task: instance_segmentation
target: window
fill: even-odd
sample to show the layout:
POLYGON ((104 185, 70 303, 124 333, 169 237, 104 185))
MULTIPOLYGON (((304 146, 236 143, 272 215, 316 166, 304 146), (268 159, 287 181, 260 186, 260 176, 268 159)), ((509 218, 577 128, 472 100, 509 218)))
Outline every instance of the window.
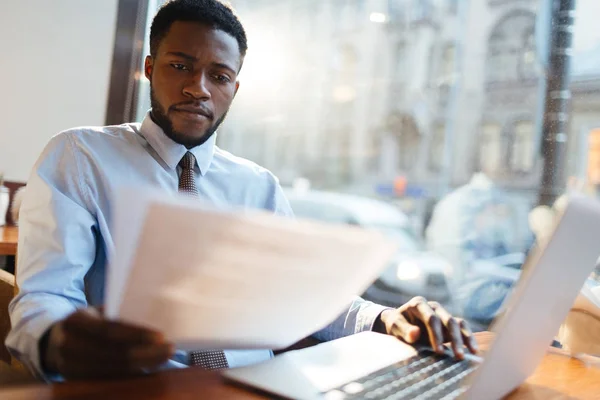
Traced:
POLYGON ((357 2, 350 0, 345 0, 338 8, 340 12, 339 17, 341 21, 341 26, 343 31, 351 31, 361 27, 363 21, 367 22, 366 21, 367 16, 368 17, 360 7, 362 2, 357 2))
POLYGON ((412 116, 400 113, 392 113, 388 118, 387 125, 388 131, 398 144, 399 150, 399 166, 402 171, 409 171, 414 167, 417 160, 419 148, 421 143, 421 137, 416 122, 412 116))
POLYGON ((406 21, 407 15, 407 11, 406 0, 388 0, 388 9, 390 17, 391 22, 393 23, 395 28, 404 28, 406 21))
POLYGON ((397 91, 402 91, 405 87, 407 76, 407 65, 408 61, 406 53, 406 45, 403 41, 396 43, 395 49, 394 56, 392 60, 392 70, 391 75, 392 79, 392 83, 397 91))
POLYGON ((338 57, 336 60, 336 67, 339 72, 339 76, 338 80, 347 84, 351 84, 355 80, 357 72, 358 62, 358 55, 355 49, 350 45, 342 45, 338 53, 338 57))
POLYGON ((454 79, 455 73, 456 47, 453 43, 449 43, 444 46, 442 54, 440 70, 440 83, 448 84, 452 84, 454 79))
POLYGON ((523 41, 524 43, 523 50, 520 56, 521 57, 520 70, 520 76, 524 79, 533 78, 537 78, 537 57, 535 43, 535 32, 533 27, 526 30, 524 34, 523 41))
MULTIPOLYGON (((488 292, 473 310, 465 305, 474 296, 464 284, 466 268, 490 255, 526 254, 534 240, 527 216, 547 188, 542 188, 537 123, 541 119, 538 83, 540 76, 538 50, 540 38, 535 29, 536 16, 547 10, 537 8, 550 3, 533 0, 377 0, 230 0, 248 33, 249 47, 240 79, 240 89, 219 132, 218 143, 225 150, 270 169, 285 187, 299 177, 310 181, 311 190, 371 198, 392 204, 418 231, 432 269, 449 265, 448 282, 449 291, 442 295, 423 287, 424 297, 441 296, 443 304, 452 304, 461 316, 485 329, 496 311, 476 308, 480 304, 501 304, 510 289, 488 292), (506 224, 506 209, 510 209, 511 222, 506 224)), ((569 141, 568 157, 560 174, 597 184, 600 176, 595 170, 598 149, 588 144, 588 132, 600 126, 600 32, 597 28, 600 2, 596 0, 577 0, 572 64, 572 98, 567 107, 571 120, 565 131, 569 141)), ((149 85, 140 68, 139 121, 149 107, 149 85)), ((150 1, 150 19, 161 0, 150 1)), ((334 213, 328 208, 319 215, 325 220, 334 213)), ((429 275, 429 265, 420 272, 429 275)))
POLYGON ((480 156, 480 163, 483 171, 490 175, 494 175, 500 172, 502 168, 502 161, 504 142, 503 144, 502 130, 499 124, 493 123, 485 123, 482 127, 481 151, 480 156))
POLYGON ((430 139, 429 154, 429 170, 435 172, 439 172, 443 168, 444 162, 445 136, 445 124, 439 123, 435 124, 432 130, 432 134, 430 139))
POLYGON ((432 0, 413 0, 412 5, 412 18, 414 22, 426 21, 433 17, 433 13, 434 9, 432 2, 432 0))
POLYGON ((459 1, 461 0, 447 0, 447 7, 448 13, 452 14, 456 14, 458 13, 459 1))
POLYGON ((513 171, 527 173, 533 168, 534 146, 534 127, 532 122, 528 121, 518 121, 514 127, 514 135, 512 147, 511 167, 513 171))
POLYGON ((535 76, 535 42, 534 37, 535 15, 527 11, 514 11, 503 17, 493 30, 488 43, 487 78, 488 82, 503 82, 524 80, 535 76))

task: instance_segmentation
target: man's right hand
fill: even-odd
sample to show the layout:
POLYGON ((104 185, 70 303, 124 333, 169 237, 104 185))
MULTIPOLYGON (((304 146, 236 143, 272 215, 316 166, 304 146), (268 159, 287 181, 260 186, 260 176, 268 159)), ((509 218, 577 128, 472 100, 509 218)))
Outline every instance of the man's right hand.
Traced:
POLYGON ((84 309, 76 312, 51 327, 48 333, 46 349, 41 349, 42 364, 47 373, 58 373, 69 379, 98 378, 120 377, 141 374, 144 370, 156 368, 168 360, 174 354, 174 346, 166 342, 161 334, 144 328, 105 319, 97 309, 84 309))

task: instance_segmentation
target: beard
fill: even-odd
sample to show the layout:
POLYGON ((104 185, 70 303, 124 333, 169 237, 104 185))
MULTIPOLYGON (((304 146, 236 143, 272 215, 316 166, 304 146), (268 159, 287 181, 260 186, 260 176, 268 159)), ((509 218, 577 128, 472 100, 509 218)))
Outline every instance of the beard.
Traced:
POLYGON ((213 135, 226 118, 228 110, 209 128, 205 131, 203 135, 199 137, 192 137, 189 135, 174 129, 173 124, 167 115, 167 112, 158 101, 155 95, 152 85, 150 85, 151 116, 154 122, 162 129, 166 136, 175 142, 184 146, 189 149, 202 145, 213 135))

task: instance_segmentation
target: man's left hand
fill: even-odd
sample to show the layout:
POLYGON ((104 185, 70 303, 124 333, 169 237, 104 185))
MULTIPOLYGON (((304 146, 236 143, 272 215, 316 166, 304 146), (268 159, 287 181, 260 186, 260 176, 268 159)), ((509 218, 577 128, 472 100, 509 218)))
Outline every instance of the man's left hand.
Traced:
POLYGON ((464 346, 475 355, 478 351, 476 341, 466 321, 454 317, 436 302, 428 302, 422 297, 415 297, 401 307, 383 311, 376 322, 374 330, 383 333, 393 335, 411 345, 420 344, 429 344, 437 352, 441 354, 444 350, 443 343, 450 342, 455 355, 460 359, 464 359, 464 346))

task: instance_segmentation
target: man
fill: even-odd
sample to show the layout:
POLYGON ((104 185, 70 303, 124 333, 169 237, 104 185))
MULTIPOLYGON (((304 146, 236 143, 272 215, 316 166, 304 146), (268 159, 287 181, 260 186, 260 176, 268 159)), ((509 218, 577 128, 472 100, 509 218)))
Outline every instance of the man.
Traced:
MULTIPOLYGON (((6 342, 11 352, 39 376, 48 379, 124 376, 162 368, 200 365, 206 368, 234 367, 262 361, 273 356, 272 350, 197 352, 187 353, 176 350, 160 333, 103 318, 101 311, 107 252, 113 246, 111 198, 118 187, 125 185, 154 185, 171 192, 179 190, 219 205, 266 209, 283 216, 292 216, 292 212, 275 177, 261 167, 227 153, 215 146, 215 131, 224 119, 239 87, 237 79, 247 48, 245 30, 230 8, 216 0, 175 0, 162 7, 153 20, 150 37, 151 51, 145 62, 145 74, 151 84, 151 110, 142 123, 96 128, 87 127, 65 131, 52 138, 35 165, 21 210, 18 276, 20 293, 9 306, 13 328, 6 342)), ((360 299, 355 300, 348 311, 315 337, 328 340, 370 329, 397 336, 409 343, 428 340, 437 350, 443 341, 450 340, 458 357, 463 357, 463 345, 475 353, 476 346, 467 324, 452 317, 438 305, 417 298, 398 309, 388 309, 360 299)))

